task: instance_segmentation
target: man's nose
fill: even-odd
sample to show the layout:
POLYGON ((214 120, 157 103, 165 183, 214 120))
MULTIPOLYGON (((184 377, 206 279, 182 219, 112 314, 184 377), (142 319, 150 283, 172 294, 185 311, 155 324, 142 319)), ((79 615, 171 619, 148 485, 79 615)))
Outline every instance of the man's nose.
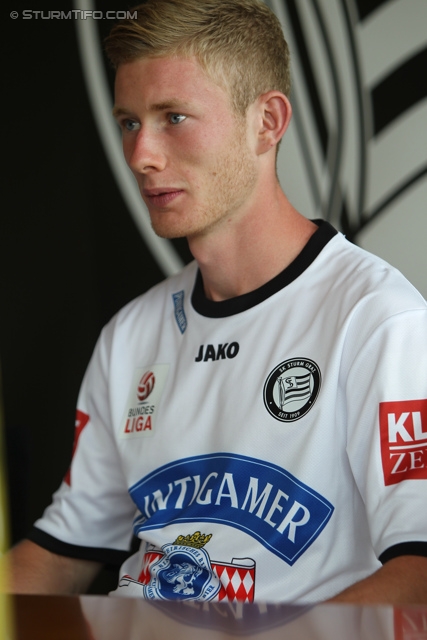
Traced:
POLYGON ((159 139, 153 132, 143 127, 138 133, 127 148, 128 143, 125 143, 125 147, 124 151, 126 160, 129 166, 134 173, 146 173, 152 171, 160 171, 164 169, 166 164, 166 158, 159 139))

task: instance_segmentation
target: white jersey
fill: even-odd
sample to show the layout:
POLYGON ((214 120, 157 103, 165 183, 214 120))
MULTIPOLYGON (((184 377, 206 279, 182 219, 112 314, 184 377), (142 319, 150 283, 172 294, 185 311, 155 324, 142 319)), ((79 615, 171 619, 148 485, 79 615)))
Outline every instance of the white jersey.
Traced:
POLYGON ((123 308, 103 330, 84 380, 78 404, 75 450, 70 471, 31 536, 34 541, 62 554, 109 562, 126 557, 132 533, 140 539, 140 550, 124 561, 116 594, 165 599, 313 602, 325 599, 374 572, 381 562, 400 554, 427 554, 427 305, 419 293, 394 268, 350 243, 324 222, 294 262, 273 280, 253 292, 221 303, 206 300, 196 262, 123 308))

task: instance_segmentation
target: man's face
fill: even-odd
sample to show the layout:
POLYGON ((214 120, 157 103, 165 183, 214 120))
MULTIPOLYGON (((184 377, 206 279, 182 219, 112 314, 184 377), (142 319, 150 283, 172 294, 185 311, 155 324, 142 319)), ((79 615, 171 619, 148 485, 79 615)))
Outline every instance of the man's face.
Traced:
POLYGON ((230 105, 228 94, 210 79, 195 60, 186 58, 148 58, 121 65, 117 70, 115 90, 115 116, 122 130, 124 155, 137 180, 142 197, 148 208, 153 228, 158 235, 169 238, 185 236, 189 238, 209 234, 225 224, 234 217, 243 215, 250 203, 256 182, 256 153, 252 150, 245 117, 237 117, 230 105))

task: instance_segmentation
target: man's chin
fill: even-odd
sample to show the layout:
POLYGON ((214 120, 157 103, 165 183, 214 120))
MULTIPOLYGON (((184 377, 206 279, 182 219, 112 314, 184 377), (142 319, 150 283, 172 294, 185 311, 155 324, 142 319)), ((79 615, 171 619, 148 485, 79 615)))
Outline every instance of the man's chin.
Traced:
POLYGON ((186 233, 182 230, 176 230, 168 228, 166 225, 160 225, 156 224, 156 225, 152 223, 152 227, 155 234, 161 238, 170 240, 182 238, 186 238, 186 233))

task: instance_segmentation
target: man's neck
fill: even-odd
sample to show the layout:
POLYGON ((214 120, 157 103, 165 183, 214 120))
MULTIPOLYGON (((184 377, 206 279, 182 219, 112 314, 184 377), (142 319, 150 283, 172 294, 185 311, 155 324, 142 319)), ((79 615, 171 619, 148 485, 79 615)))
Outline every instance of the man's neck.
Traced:
POLYGON ((297 212, 277 185, 276 192, 259 205, 258 209, 248 213, 240 220, 234 220, 203 236, 188 239, 191 252, 197 261, 203 278, 204 288, 207 298, 216 301, 226 300, 255 290, 273 278, 287 267, 298 255, 316 230, 316 225, 297 212))

